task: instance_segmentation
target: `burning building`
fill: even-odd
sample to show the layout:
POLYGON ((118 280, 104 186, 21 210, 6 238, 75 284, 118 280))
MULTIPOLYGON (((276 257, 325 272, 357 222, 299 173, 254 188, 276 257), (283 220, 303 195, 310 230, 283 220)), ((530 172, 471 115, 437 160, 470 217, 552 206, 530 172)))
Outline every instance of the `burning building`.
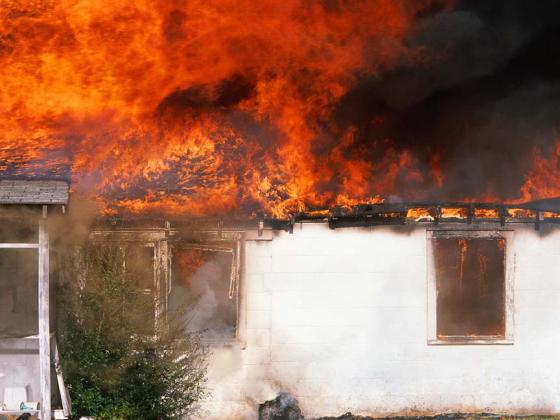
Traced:
POLYGON ((333 415, 350 411, 367 415, 420 414, 447 412, 556 413, 554 345, 560 338, 554 332, 554 310, 557 298, 555 279, 560 268, 556 262, 558 203, 553 201, 530 205, 494 205, 471 203, 435 203, 355 206, 350 208, 334 208, 323 214, 301 213, 289 220, 269 219, 246 221, 229 219, 161 222, 105 220, 91 231, 96 241, 114 240, 148 248, 149 260, 158 262, 152 290, 161 291, 171 306, 178 300, 194 303, 212 349, 209 384, 213 396, 205 407, 207 416, 214 418, 252 418, 257 403, 274 397, 281 390, 296 395, 306 416, 333 415))
MULTIPOLYGON (((136 296, 154 310, 147 311, 144 334, 152 334, 173 310, 185 304, 195 309, 188 323, 212 349, 206 418, 251 418, 258 404, 285 390, 297 396, 306 417, 351 412, 375 415, 456 411, 515 413, 560 411, 554 349, 560 341, 555 329, 557 259, 560 183, 558 50, 560 9, 556 2, 430 0, 412 1, 167 1, 0 1, 0 177, 6 188, 3 230, 22 220, 42 221, 43 206, 66 207, 66 200, 44 203, 44 191, 32 185, 71 185, 71 201, 66 222, 52 225, 69 236, 76 227, 93 246, 113 245, 134 284, 136 296), (78 217, 85 201, 96 203, 95 217, 78 217)), ((25 318, 14 318, 21 301, 33 299, 36 273, 22 266, 40 267, 35 255, 5 249, 0 258, 3 330, 20 329, 19 336, 40 335, 42 370, 33 368, 23 376, 45 378, 49 329, 34 327, 43 306, 24 306, 25 318)), ((30 399, 44 399, 48 390, 17 374, 0 371, 0 391, 14 381, 33 388, 30 399)), ((37 244, 38 238, 26 239, 26 229, 18 230, 18 243, 37 244)))
MULTIPOLYGON (((553 351, 560 336, 554 332, 558 266, 556 254, 560 208, 555 199, 527 205, 452 203, 380 204, 333 208, 327 212, 300 213, 288 219, 208 219, 98 218, 90 229, 89 240, 95 247, 110 244, 120 250, 139 298, 152 303, 152 311, 145 314, 143 334, 152 334, 174 308, 187 304, 192 310, 186 323, 192 330, 203 331, 203 340, 212 349, 208 385, 212 395, 203 408, 204 418, 249 418, 255 415, 257 404, 285 390, 297 396, 306 417, 351 412, 372 415, 447 412, 555 412, 559 409, 555 389, 558 373, 553 351)), ((1 343, 9 350, 2 358, 3 386, 23 383, 38 396, 45 392, 31 366, 45 359, 42 352, 34 363, 23 362, 31 348, 9 345, 38 333, 39 339, 48 333, 48 323, 32 323, 45 309, 45 295, 40 293, 38 312, 30 302, 38 296, 32 268, 25 276, 22 270, 38 257, 12 255, 8 248, 21 248, 27 244, 3 242, 2 286, 9 289, 15 268, 21 271, 15 292, 3 294, 2 332, 21 333, 1 343)), ((11 186, 2 203, 35 205, 44 201, 45 191, 34 195, 33 182, 2 182, 11 186), (16 198, 15 185, 29 185, 24 192, 34 199, 16 198)))

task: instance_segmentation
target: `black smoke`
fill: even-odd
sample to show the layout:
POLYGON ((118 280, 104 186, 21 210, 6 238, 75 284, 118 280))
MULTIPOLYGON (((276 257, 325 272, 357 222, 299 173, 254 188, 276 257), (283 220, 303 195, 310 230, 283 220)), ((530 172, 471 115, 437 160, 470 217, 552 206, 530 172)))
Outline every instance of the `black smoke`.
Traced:
MULTIPOLYGON (((319 122, 318 138, 313 143, 313 152, 320 162, 326 161, 349 127, 356 128, 357 141, 342 150, 348 158, 364 158, 374 163, 382 160, 388 149, 410 152, 424 177, 412 185, 407 177, 396 180, 399 199, 459 200, 494 195, 505 201, 515 199, 532 164, 531 158, 534 148, 547 152, 560 137, 560 3, 552 0, 536 1, 466 0, 456 2, 450 7, 435 6, 424 10, 410 29, 404 45, 412 54, 405 54, 397 65, 382 73, 355 75, 357 82, 336 104, 332 118, 319 122), (435 185, 430 166, 435 156, 439 159, 445 178, 442 186, 435 185)), ((260 123, 235 109, 241 102, 253 98, 256 93, 253 76, 237 74, 213 85, 201 85, 173 92, 163 100, 157 110, 159 118, 175 120, 185 115, 197 116, 217 112, 231 124, 250 126, 250 137, 259 139, 264 149, 281 140, 273 133, 257 133, 260 123)), ((345 2, 324 0, 323 6, 332 13, 339 13, 345 2)), ((329 179, 320 188, 329 191, 339 180, 329 179)), ((370 177, 377 176, 374 168, 370 177)))
MULTIPOLYGON (((336 110, 336 123, 341 129, 350 125, 358 127, 359 140, 355 147, 375 153, 381 139, 388 138, 397 148, 411 150, 428 169, 431 157, 436 153, 440 156, 446 177, 442 188, 434 187, 428 181, 416 195, 425 198, 458 199, 483 195, 490 190, 503 199, 515 199, 531 163, 531 153, 535 147, 547 152, 559 137, 560 107, 560 1, 496 1, 462 1, 451 9, 435 10, 419 19, 407 38, 407 45, 421 52, 425 59, 409 59, 384 74, 373 77, 362 77, 359 82, 339 103, 336 110), (384 120, 381 126, 376 121, 380 116, 384 120)), ((407 186, 402 184, 402 190, 407 192, 407 186)))

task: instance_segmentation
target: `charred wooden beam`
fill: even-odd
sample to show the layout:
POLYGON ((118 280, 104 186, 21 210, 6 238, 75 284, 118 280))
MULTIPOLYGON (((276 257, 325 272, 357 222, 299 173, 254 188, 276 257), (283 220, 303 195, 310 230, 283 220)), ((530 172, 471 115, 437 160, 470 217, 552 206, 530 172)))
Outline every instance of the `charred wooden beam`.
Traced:
POLYGON ((474 215, 474 207, 471 205, 470 205, 467 210, 467 224, 472 224, 472 222, 474 215))
POLYGON ((498 212, 499 210, 499 214, 500 226, 505 226, 506 220, 506 216, 507 210, 504 206, 500 206, 498 212))
POLYGON ((261 234, 265 229, 282 230, 292 234, 295 222, 325 222, 331 228, 350 226, 360 226, 418 224, 432 223, 436 225, 443 223, 461 223, 470 224, 475 223, 494 224, 502 226, 508 223, 560 223, 560 212, 556 206, 550 209, 545 208, 545 203, 538 203, 538 207, 530 203, 515 205, 487 203, 437 202, 386 203, 349 206, 336 206, 327 211, 317 210, 292 214, 284 218, 266 218, 262 216, 242 218, 195 218, 179 217, 172 220, 174 229, 170 229, 169 219, 142 217, 101 218, 96 221, 95 227, 106 227, 112 229, 138 229, 162 226, 169 231, 175 230, 184 235, 190 232, 195 236, 202 232, 213 232, 218 239, 222 236, 228 236, 228 232, 255 230, 261 234), (421 209, 430 217, 414 217, 417 209, 421 209), (540 212, 537 220, 536 212, 540 212))
POLYGON ((441 217, 441 208, 440 206, 436 206, 435 209, 435 213, 434 224, 437 225, 439 224, 441 217))
POLYGON ((289 218, 289 223, 288 227, 290 235, 291 234, 293 234, 293 229, 295 222, 295 217, 292 213, 289 218))

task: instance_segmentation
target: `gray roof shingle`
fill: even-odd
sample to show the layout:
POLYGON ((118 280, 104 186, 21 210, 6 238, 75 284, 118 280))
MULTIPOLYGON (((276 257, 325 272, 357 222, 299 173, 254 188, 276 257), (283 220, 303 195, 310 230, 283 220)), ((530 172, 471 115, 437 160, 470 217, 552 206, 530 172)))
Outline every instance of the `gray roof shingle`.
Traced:
POLYGON ((0 180, 0 204, 49 204, 64 205, 68 203, 69 186, 66 181, 52 180, 0 180))

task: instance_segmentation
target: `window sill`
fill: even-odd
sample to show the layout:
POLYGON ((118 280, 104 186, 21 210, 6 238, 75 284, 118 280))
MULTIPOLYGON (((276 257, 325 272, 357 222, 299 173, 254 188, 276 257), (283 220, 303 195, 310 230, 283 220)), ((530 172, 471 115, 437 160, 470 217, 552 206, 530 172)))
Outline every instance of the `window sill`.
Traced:
POLYGON ((444 337, 446 338, 428 339, 427 344, 430 345, 513 345, 514 343, 513 339, 506 338, 502 337, 444 337))
POLYGON ((209 338, 201 338, 201 343, 209 347, 214 348, 236 347, 243 348, 243 343, 236 337, 232 337, 230 338, 215 339, 209 338))

